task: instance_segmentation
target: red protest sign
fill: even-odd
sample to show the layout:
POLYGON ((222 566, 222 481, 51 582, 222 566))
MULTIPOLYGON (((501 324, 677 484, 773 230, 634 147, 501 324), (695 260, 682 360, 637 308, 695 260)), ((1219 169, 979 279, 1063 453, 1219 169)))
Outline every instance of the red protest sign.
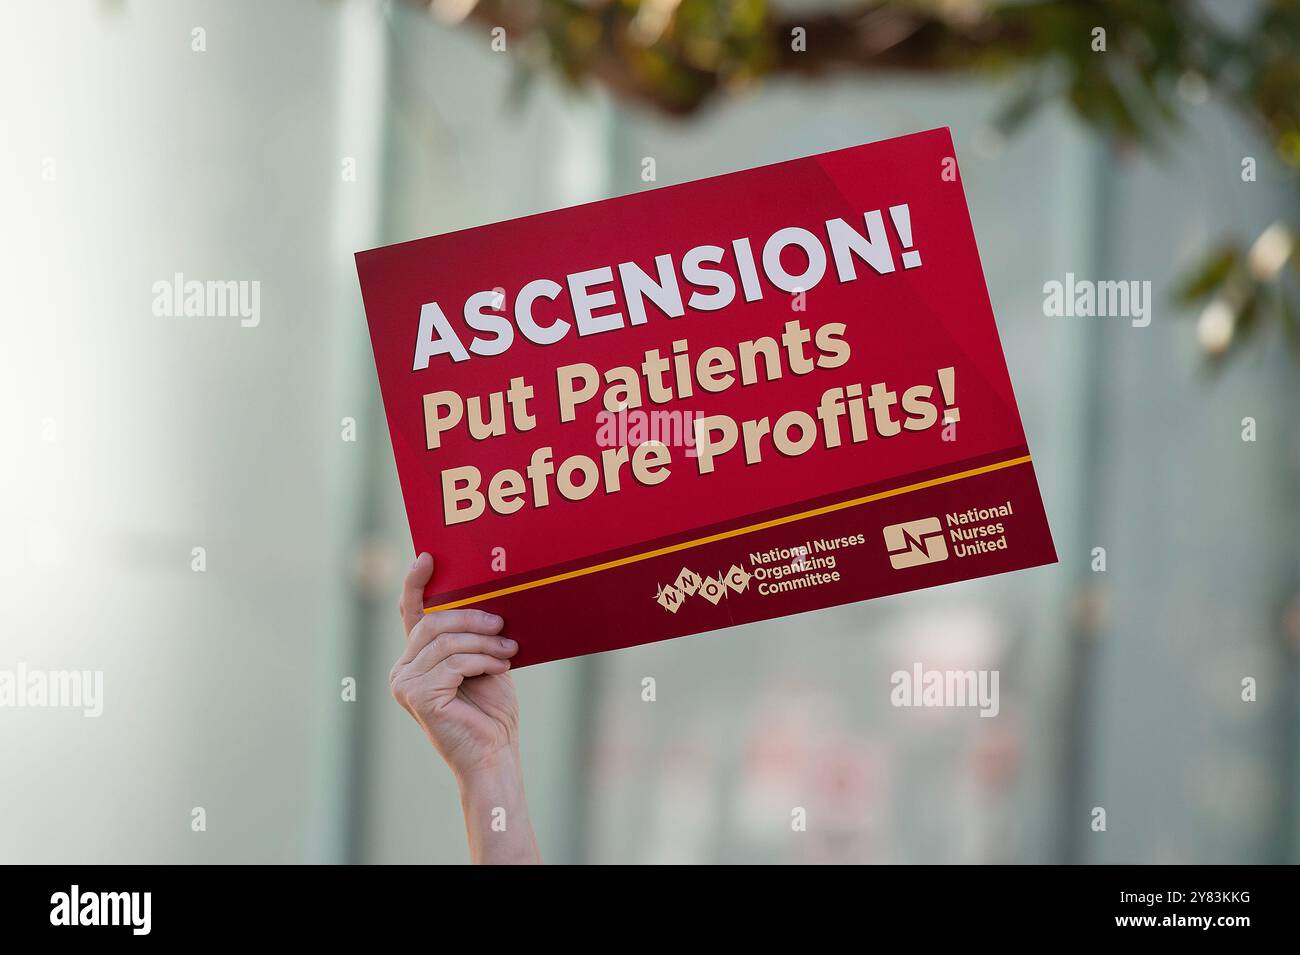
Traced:
POLYGON ((438 560, 425 608, 479 606, 502 615, 520 647, 515 666, 621 647, 1047 563, 1056 558, 998 337, 948 131, 942 129, 359 253, 357 263, 381 389, 415 547, 438 560))

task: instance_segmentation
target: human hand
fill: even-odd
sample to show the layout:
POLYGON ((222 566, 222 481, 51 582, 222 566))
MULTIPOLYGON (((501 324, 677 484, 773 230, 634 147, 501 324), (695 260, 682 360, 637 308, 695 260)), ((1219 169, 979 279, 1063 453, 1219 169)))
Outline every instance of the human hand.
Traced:
POLYGON ((460 609, 423 613, 423 592, 434 571, 433 557, 422 552, 406 576, 399 608, 407 635, 407 647, 390 672, 390 687, 395 698, 416 720, 457 777, 465 817, 471 861, 478 863, 539 863, 541 859, 526 805, 518 741, 519 711, 508 659, 518 651, 516 642, 502 635, 503 619, 480 610, 460 609))
POLYGON ((434 559, 427 553, 420 554, 405 578, 399 609, 407 635, 407 647, 390 672, 390 687, 397 702, 410 712, 459 779, 499 763, 517 752, 519 713, 514 685, 509 673, 509 658, 519 650, 516 642, 502 635, 502 618, 476 609, 454 609, 426 614, 423 610, 423 592, 434 571, 434 559))

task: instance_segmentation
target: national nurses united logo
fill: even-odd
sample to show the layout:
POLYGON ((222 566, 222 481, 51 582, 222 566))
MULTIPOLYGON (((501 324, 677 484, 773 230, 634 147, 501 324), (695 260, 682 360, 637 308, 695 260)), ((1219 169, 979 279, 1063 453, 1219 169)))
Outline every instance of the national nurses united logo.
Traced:
POLYGON ((892 567, 897 570, 919 565, 939 562, 948 559, 948 548, 939 517, 930 517, 922 519, 885 526, 883 534, 892 567))
POLYGON ((655 599, 665 610, 675 614, 689 596, 699 596, 715 606, 730 593, 743 593, 748 588, 752 575, 737 564, 733 564, 726 573, 720 572, 710 577, 703 577, 684 566, 673 584, 658 587, 655 599))

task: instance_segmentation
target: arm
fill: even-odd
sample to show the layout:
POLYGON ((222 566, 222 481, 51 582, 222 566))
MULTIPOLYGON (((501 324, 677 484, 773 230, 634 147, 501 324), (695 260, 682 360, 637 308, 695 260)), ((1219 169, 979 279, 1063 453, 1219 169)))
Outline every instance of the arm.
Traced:
POLYGON ((451 769, 459 785, 472 863, 539 863, 541 858, 526 807, 518 742, 518 703, 509 670, 509 658, 517 652, 518 644, 501 634, 503 619, 479 610, 461 609, 424 614, 422 594, 435 569, 432 557, 427 552, 418 556, 406 578, 399 608, 407 635, 407 647, 390 674, 390 686, 396 700, 414 717, 451 769))

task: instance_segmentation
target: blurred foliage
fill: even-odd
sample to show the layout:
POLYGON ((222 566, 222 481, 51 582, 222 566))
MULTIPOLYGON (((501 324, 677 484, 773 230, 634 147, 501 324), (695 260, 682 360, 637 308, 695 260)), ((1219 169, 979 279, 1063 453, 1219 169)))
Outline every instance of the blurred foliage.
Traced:
MULTIPOLYGON (((433 13, 454 21, 469 19, 484 28, 504 27, 525 74, 552 71, 574 86, 596 81, 623 97, 674 115, 691 115, 712 100, 771 76, 809 77, 890 72, 1014 77, 1017 90, 995 120, 1004 132, 1014 131, 1046 104, 1062 102, 1095 131, 1120 145, 1131 144, 1160 154, 1179 129, 1182 107, 1214 96, 1260 129, 1286 171, 1300 170, 1300 0, 1261 0, 1215 6, 1187 0, 908 0, 785 5, 764 0, 432 0, 433 13), (1232 25, 1211 14, 1232 13, 1232 25)), ((1221 358, 1267 321, 1279 323, 1299 349, 1295 312, 1285 287, 1288 272, 1300 269, 1294 228, 1275 222, 1252 243, 1226 243, 1188 273, 1181 300, 1188 305, 1206 301, 1198 333, 1207 353, 1221 358)))
POLYGON ((1235 242, 1224 243, 1186 276, 1176 294, 1182 305, 1203 305, 1197 329, 1200 346, 1215 365, 1258 333, 1266 316, 1280 324, 1283 336, 1300 355, 1300 322, 1285 272, 1288 264, 1295 275, 1290 276, 1292 286, 1300 272, 1300 257, 1297 253, 1295 236, 1284 223, 1278 222, 1266 228, 1248 249, 1235 242))

